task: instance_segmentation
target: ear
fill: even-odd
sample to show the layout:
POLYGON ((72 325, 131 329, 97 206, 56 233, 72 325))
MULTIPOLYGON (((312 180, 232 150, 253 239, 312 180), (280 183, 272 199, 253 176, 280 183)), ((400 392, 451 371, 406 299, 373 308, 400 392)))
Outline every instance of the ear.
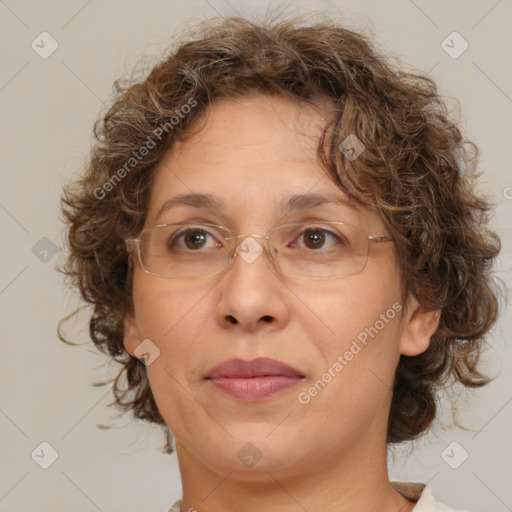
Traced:
POLYGON ((400 341, 400 354, 407 356, 416 356, 426 351, 429 347, 431 338, 438 328, 441 314, 441 310, 429 311, 424 311, 419 304, 415 297, 409 296, 406 309, 403 320, 403 328, 400 341))
POLYGON ((137 346, 140 345, 141 339, 140 341, 139 331, 136 322, 134 312, 130 312, 125 314, 123 326, 124 328, 124 338, 123 343, 125 348, 128 353, 134 357, 136 357, 134 353, 137 346))

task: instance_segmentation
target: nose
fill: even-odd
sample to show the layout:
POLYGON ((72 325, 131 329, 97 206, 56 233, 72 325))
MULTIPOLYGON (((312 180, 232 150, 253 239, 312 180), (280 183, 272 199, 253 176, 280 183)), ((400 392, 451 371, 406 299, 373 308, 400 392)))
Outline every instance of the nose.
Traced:
POLYGON ((250 235, 236 241, 231 257, 231 267, 229 272, 224 276, 219 284, 220 290, 220 296, 216 314, 218 322, 225 328, 232 328, 236 326, 241 329, 253 332, 260 330, 270 331, 282 329, 288 322, 290 317, 289 306, 287 299, 287 288, 283 282, 282 277, 277 272, 270 256, 267 252, 268 245, 264 238, 250 235))

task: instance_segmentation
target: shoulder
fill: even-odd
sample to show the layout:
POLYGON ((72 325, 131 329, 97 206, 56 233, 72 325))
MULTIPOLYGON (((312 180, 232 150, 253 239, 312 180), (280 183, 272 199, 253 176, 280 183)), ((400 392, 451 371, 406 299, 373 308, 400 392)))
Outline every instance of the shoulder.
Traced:
POLYGON ((468 512, 466 511, 453 509, 437 501, 433 496, 432 489, 424 484, 419 483, 401 482, 391 482, 394 489, 408 499, 415 501, 417 502, 413 509, 413 512, 468 512))

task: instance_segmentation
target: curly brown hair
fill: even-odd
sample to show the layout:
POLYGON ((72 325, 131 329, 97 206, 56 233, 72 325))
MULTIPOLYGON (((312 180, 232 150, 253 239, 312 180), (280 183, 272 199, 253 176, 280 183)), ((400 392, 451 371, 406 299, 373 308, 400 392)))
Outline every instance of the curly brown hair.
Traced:
MULTIPOLYGON (((67 185, 62 198, 64 216, 68 226, 69 257, 63 269, 92 309, 89 325, 92 342, 121 365, 119 373, 112 380, 115 405, 122 411, 132 410, 134 417, 165 425, 152 394, 144 364, 127 354, 123 344, 123 317, 133 309, 131 290, 132 264, 123 240, 138 235, 144 223, 155 168, 174 142, 193 132, 211 102, 221 98, 238 98, 253 92, 281 96, 308 103, 327 97, 332 114, 318 143, 320 163, 330 178, 354 200, 377 211, 393 236, 402 278, 402 295, 413 294, 425 310, 441 310, 440 324, 426 352, 414 357, 401 356, 396 373, 387 434, 388 444, 414 439, 427 430, 436 415, 436 392, 450 380, 474 388, 491 380, 477 369, 484 339, 498 315, 498 287, 491 270, 500 248, 499 237, 488 228, 492 205, 475 190, 478 150, 462 136, 430 78, 394 69, 389 60, 375 50, 368 38, 328 21, 276 20, 258 23, 239 18, 210 20, 156 65, 142 80, 116 81, 113 106, 96 122, 90 160, 82 178, 67 185), (367 148, 353 163, 343 156, 338 145, 353 133, 367 148)), ((172 453, 172 436, 167 429, 166 453, 172 453)))

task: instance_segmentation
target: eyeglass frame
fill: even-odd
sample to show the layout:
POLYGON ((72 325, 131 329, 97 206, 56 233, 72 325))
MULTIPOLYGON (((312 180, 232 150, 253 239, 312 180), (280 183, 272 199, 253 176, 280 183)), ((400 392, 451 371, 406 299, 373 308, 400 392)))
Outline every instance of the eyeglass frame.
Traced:
MULTIPOLYGON (((229 269, 235 257, 240 246, 246 238, 259 238, 266 239, 268 250, 273 262, 277 261, 275 254, 270 245, 270 233, 275 230, 292 225, 307 225, 309 222, 302 222, 288 223, 274 227, 268 231, 266 235, 252 234, 234 234, 233 231, 225 226, 207 223, 182 222, 182 223, 161 224, 142 229, 137 237, 129 237, 124 240, 128 253, 132 254, 136 251, 141 270, 147 274, 166 279, 194 279, 212 276, 219 274, 223 271, 229 269), (231 240, 243 237, 242 241, 232 247, 226 260, 226 266, 219 270, 208 274, 190 277, 175 277, 165 276, 151 272, 144 267, 140 250, 140 237, 142 233, 157 228, 172 226, 174 225, 179 226, 193 225, 205 227, 214 227, 227 231, 233 235, 229 237, 223 237, 223 240, 231 240)), ((312 224, 340 224, 347 225, 358 228, 366 233, 369 244, 394 241, 393 237, 389 235, 369 235, 363 227, 342 221, 311 221, 312 224)), ((366 267, 368 259, 370 244, 368 248, 365 265, 358 272, 344 276, 338 276, 323 278, 314 278, 284 273, 284 275, 311 280, 323 280, 340 279, 361 273, 366 267)))

